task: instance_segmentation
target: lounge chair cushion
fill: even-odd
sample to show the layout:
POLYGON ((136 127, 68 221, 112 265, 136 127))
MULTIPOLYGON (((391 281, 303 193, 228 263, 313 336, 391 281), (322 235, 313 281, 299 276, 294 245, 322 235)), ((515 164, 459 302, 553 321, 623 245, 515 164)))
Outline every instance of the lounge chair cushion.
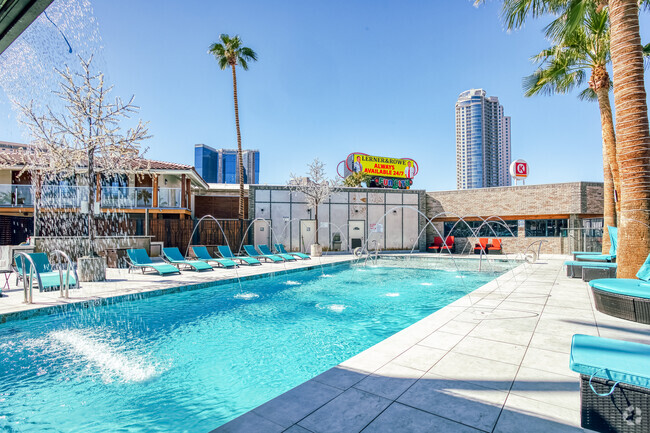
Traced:
POLYGON ((604 279, 596 279, 589 282, 589 284, 592 288, 616 294, 647 299, 650 299, 650 282, 646 282, 641 280, 629 279, 624 279, 606 278, 604 279))
POLYGON ((650 256, 649 254, 644 263, 640 268, 636 275, 640 280, 649 281, 650 281, 650 256))
POLYGON ((616 257, 617 249, 617 227, 607 226, 608 231, 610 239, 610 248, 609 255, 616 257))
MULTIPOLYGON (((60 276, 58 271, 48 272, 40 273, 41 281, 43 288, 60 287, 61 281, 60 276)), ((70 272, 69 277, 69 287, 72 287, 76 285, 76 280, 73 272, 70 272)), ((63 271, 63 283, 65 286, 66 280, 66 273, 67 272, 63 271)))
POLYGON ((570 363, 571 370, 581 374, 619 382, 644 388, 650 388, 650 370, 647 366, 650 355, 650 345, 586 335, 577 334, 573 336, 571 348, 570 363))
POLYGON ((614 268, 618 267, 616 263, 606 262, 595 262, 575 261, 565 261, 564 264, 566 266, 572 266, 591 267, 614 268))
POLYGON ((591 254, 587 255, 579 255, 575 257, 577 261, 590 262, 588 261, 597 262, 610 262, 615 259, 615 256, 609 255, 602 255, 591 254))
POLYGON ((260 261, 254 258, 245 256, 235 256, 232 252, 229 246, 217 246, 220 255, 226 259, 235 259, 240 260, 250 265, 257 265, 257 264, 261 265, 260 261))
POLYGON ((184 259, 183 255, 177 247, 170 247, 166 248, 163 248, 163 253, 171 263, 188 265, 192 267, 198 271, 205 270, 212 270, 212 266, 204 261, 198 260, 188 260, 184 259))
POLYGON ((274 244, 274 245, 276 249, 279 253, 288 254, 295 256, 304 260, 306 259, 310 259, 312 258, 308 255, 303 253, 298 252, 294 252, 288 253, 283 244, 279 243, 274 244))
POLYGON ((128 249, 127 252, 129 258, 135 267, 148 267, 152 268, 162 275, 170 274, 175 273, 180 273, 178 269, 170 264, 164 263, 154 263, 148 255, 145 249, 128 249))
MULTIPOLYGON (((258 245, 258 247, 261 253, 265 255, 274 255, 274 254, 267 245, 263 244, 262 245, 258 245)), ((289 254, 280 253, 276 254, 283 259, 287 261, 297 261, 296 257, 293 256, 289 254)))

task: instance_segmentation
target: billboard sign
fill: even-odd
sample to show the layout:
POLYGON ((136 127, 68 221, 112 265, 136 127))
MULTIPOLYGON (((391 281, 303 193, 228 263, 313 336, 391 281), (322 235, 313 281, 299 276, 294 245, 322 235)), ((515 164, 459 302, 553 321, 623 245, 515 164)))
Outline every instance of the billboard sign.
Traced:
POLYGON ((524 179, 528 177, 529 171, 529 167, 527 162, 521 159, 519 159, 512 162, 509 169, 511 176, 515 179, 524 179))
POLYGON ((358 153, 352 153, 346 160, 346 167, 348 171, 352 173, 361 172, 374 176, 403 179, 412 179, 418 173, 418 165, 414 160, 410 159, 391 158, 385 157, 374 156, 358 153))

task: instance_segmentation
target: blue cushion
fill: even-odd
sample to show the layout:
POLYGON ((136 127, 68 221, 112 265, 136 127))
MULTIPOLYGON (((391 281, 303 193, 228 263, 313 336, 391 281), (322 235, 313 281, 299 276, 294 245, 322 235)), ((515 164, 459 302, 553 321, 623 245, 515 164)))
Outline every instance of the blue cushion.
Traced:
POLYGON ((648 369, 648 359, 650 359, 650 345, 578 334, 573 336, 571 348, 570 365, 571 370, 582 374, 620 382, 645 388, 650 388, 650 369, 648 369))
POLYGON ((589 281, 589 285, 593 288, 604 291, 621 295, 650 299, 650 283, 641 280, 631 279, 623 279, 606 278, 602 279, 597 279, 589 281))
POLYGON ((578 251, 574 251, 570 253, 573 255, 600 255, 603 253, 599 252, 594 252, 578 251))
POLYGON ((609 234, 609 240, 611 244, 609 248, 609 255, 612 256, 616 257, 616 249, 618 246, 618 231, 617 227, 607 226, 607 231, 609 234))
POLYGON ((608 255, 595 255, 589 254, 591 255, 580 255, 576 256, 576 260, 585 262, 588 261, 594 261, 611 262, 615 257, 616 256, 608 255))
POLYGON ((650 281, 650 256, 649 254, 644 263, 640 268, 636 275, 640 280, 649 281, 650 281))
POLYGON ((609 268, 616 268, 617 264, 616 263, 606 262, 597 262, 575 261, 565 261, 564 264, 566 266, 577 266, 586 267, 609 268))

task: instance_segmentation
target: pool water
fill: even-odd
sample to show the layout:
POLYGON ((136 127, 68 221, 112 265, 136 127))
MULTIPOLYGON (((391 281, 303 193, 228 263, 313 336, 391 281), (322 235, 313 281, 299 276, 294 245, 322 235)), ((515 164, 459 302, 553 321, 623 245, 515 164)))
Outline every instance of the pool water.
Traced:
MULTIPOLYGON (((509 269, 507 262, 488 272, 461 270, 450 261, 380 260, 373 266, 341 265, 230 284, 84 309, 0 325, 0 429, 13 432, 95 432, 118 431, 141 432, 207 432, 351 357, 470 292, 509 269)), ((460 268, 477 269, 475 263, 460 268)))

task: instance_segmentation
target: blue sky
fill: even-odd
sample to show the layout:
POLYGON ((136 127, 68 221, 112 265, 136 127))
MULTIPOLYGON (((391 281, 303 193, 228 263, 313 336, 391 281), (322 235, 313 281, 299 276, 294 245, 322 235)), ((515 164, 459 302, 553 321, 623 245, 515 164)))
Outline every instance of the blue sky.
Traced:
MULTIPOLYGON (((237 71, 243 147, 261 150, 260 183, 285 184, 290 172, 301 173, 313 158, 320 157, 334 177, 337 163, 354 151, 376 155, 415 158, 421 167, 413 187, 434 190, 456 189, 454 105, 459 93, 470 88, 483 88, 492 96, 498 96, 512 122, 512 156, 530 162, 530 183, 602 180, 600 120, 596 103, 580 102, 574 95, 524 98, 520 80, 535 69, 528 59, 547 45, 540 30, 548 20, 531 21, 523 30, 507 33, 500 20, 498 0, 476 9, 470 0, 438 1, 248 1, 137 1, 114 0, 92 2, 104 45, 103 60, 109 80, 115 84, 115 94, 125 97, 135 94, 141 118, 150 122, 149 158, 193 164, 194 144, 203 143, 216 148, 236 148, 231 73, 220 70, 207 49, 220 33, 239 34, 245 44, 256 50, 260 58, 246 71, 237 71)), ((0 140, 23 141, 23 133, 5 104, 0 104, 0 140)), ((648 40, 648 19, 642 18, 642 39, 648 40)))

